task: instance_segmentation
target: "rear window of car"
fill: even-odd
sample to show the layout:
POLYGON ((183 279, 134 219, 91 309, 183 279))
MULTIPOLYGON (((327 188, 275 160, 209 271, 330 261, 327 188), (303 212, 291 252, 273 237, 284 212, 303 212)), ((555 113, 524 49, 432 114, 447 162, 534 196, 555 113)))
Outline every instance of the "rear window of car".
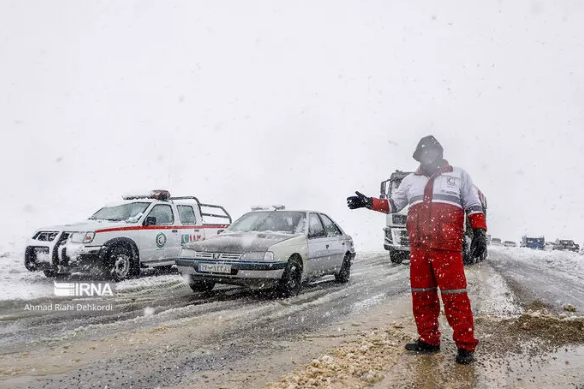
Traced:
POLYGON ((196 224, 196 219, 194 211, 192 206, 184 205, 178 205, 177 207, 179 215, 180 220, 182 224, 192 225, 196 224))

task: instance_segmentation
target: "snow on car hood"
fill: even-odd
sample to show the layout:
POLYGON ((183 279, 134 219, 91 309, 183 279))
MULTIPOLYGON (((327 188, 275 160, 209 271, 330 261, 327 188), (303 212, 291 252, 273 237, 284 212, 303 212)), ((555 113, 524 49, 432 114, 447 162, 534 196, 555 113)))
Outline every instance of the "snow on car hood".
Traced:
POLYGON ((200 242, 195 242, 183 245, 186 248, 207 252, 225 252, 232 253, 255 252, 262 252, 266 251, 272 246, 283 241, 299 236, 300 234, 288 234, 267 232, 265 233, 254 232, 228 233, 217 235, 200 242))
POLYGON ((93 231, 101 229, 120 227, 129 226, 133 224, 122 221, 93 220, 87 220, 83 222, 62 225, 52 226, 44 228, 39 229, 39 231, 68 231, 73 232, 78 231, 82 232, 87 231, 93 231))

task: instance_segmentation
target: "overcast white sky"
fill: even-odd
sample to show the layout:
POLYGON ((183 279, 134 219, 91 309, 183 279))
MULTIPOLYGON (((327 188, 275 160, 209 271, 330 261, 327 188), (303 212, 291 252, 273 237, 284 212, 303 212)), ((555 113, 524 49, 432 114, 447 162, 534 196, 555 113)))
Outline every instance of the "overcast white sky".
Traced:
POLYGON ((357 189, 368 195, 379 195, 379 183, 396 169, 413 170, 417 163, 410 157, 420 137, 433 133, 444 146, 447 160, 467 170, 490 201, 489 228, 493 236, 517 241, 525 231, 545 235, 548 241, 562 236, 584 244, 584 173, 584 3, 580 1, 417 1, 413 2, 328 0, 314 1, 231 0, 215 1, 0 1, 0 115, 2 183, 0 235, 5 243, 27 237, 40 226, 83 220, 106 202, 117 201, 122 193, 137 189, 166 188, 176 195, 197 195, 203 202, 222 203, 236 218, 255 204, 284 203, 290 208, 308 208, 327 212, 352 234, 359 250, 382 250, 383 215, 364 210, 349 211, 345 199, 357 189))

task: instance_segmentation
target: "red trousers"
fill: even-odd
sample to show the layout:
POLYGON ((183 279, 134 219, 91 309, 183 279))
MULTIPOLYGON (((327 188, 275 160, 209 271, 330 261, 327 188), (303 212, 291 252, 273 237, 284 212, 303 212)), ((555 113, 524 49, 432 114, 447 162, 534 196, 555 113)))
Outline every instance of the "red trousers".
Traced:
POLYGON ((444 307, 447 319, 454 332, 453 338, 458 348, 474 351, 478 341, 474 336, 474 323, 470 303, 466 289, 467 285, 461 252, 436 250, 420 246, 411 248, 410 261, 410 279, 412 291, 413 311, 420 340, 432 345, 440 345, 440 335, 438 319, 440 312, 440 305, 437 288, 440 288, 444 307))

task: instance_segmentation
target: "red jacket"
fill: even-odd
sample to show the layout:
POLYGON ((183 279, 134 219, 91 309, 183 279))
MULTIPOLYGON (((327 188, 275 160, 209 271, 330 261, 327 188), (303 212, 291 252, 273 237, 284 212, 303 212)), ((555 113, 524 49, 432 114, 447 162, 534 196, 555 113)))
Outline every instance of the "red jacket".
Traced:
POLYGON ((462 169, 450 166, 446 161, 444 166, 436 173, 430 177, 424 174, 420 169, 404 178, 398 188, 389 200, 373 198, 373 210, 386 213, 396 213, 409 205, 410 207, 406 224, 411 246, 426 246, 433 249, 455 251, 461 251, 463 246, 463 233, 465 212, 468 214, 472 229, 481 228, 486 229, 486 221, 478 190, 467 172, 462 169))

